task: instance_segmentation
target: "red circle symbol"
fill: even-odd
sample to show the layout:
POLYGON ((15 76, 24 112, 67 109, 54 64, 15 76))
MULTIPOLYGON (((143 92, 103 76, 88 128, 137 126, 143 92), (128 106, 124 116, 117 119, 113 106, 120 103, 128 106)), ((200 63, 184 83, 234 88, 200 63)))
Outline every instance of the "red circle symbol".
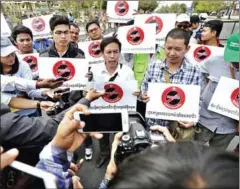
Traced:
POLYGON ((53 72, 55 77, 58 78, 62 77, 67 79, 70 80, 74 77, 75 73, 75 69, 72 63, 68 61, 64 60, 62 60, 57 62, 56 62, 53 67, 53 72))
POLYGON ((34 18, 32 21, 32 27, 35 31, 40 32, 44 30, 45 28, 45 21, 41 18, 34 18))
POLYGON ((196 61, 200 62, 208 58, 211 54, 211 52, 209 48, 205 46, 201 46, 197 48, 194 50, 194 57, 196 61))
POLYGON ((30 67, 32 72, 36 72, 38 69, 38 63, 37 65, 38 61, 37 58, 33 56, 26 56, 26 58, 25 56, 23 60, 28 63, 28 64, 30 67))
POLYGON ((101 97, 107 102, 110 103, 115 103, 121 100, 123 96, 123 91, 121 87, 115 84, 106 84, 104 87, 105 91, 105 95, 101 97))
POLYGON ((129 4, 125 1, 118 1, 115 5, 115 11, 117 15, 122 16, 126 15, 128 13, 129 9, 129 4))
POLYGON ((237 88, 232 92, 231 96, 231 100, 234 105, 238 108, 239 108, 239 88, 237 88))
POLYGON ((177 109, 181 107, 185 102, 185 94, 183 90, 178 87, 170 87, 166 89, 165 89, 162 95, 162 102, 167 108, 172 109, 177 109))
POLYGON ((161 32, 163 27, 163 22, 161 18, 157 16, 152 16, 148 18, 145 22, 146 23, 156 23, 156 32, 157 34, 161 32))
POLYGON ((88 48, 89 53, 92 57, 97 58, 101 57, 102 56, 100 48, 100 42, 99 41, 95 41, 91 43, 90 44, 88 48))
POLYGON ((133 45, 137 45, 141 44, 144 39, 144 32, 141 28, 137 27, 132 27, 127 33, 127 41, 131 44, 133 45))

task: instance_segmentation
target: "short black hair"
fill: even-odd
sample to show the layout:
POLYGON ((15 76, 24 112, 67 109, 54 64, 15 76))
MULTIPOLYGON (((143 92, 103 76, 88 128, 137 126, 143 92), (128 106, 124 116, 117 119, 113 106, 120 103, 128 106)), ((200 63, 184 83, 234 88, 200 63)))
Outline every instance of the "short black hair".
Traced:
POLYGON ((100 48, 102 53, 103 52, 104 52, 105 47, 111 43, 115 43, 118 44, 119 48, 119 52, 121 52, 121 42, 115 37, 107 37, 105 38, 101 41, 100 48))
POLYGON ((184 43, 187 47, 189 45, 190 37, 191 37, 190 32, 188 32, 182 29, 178 28, 175 28, 170 31, 168 33, 165 39, 165 43, 169 37, 175 39, 184 39, 184 43))
POLYGON ((50 20, 49 23, 51 31, 52 31, 54 30, 56 26, 61 25, 68 25, 70 28, 69 18, 68 20, 67 16, 58 15, 54 15, 50 20))
POLYGON ((219 20, 209 20, 211 21, 207 21, 204 25, 203 27, 208 27, 212 30, 210 31, 216 31, 216 37, 220 37, 219 36, 222 30, 223 26, 223 21, 219 20))
POLYGON ((79 29, 80 30, 79 26, 78 25, 74 23, 70 23, 69 25, 79 29))
POLYGON ((190 18, 190 22, 191 24, 196 23, 194 24, 199 23, 200 23, 200 19, 198 15, 192 15, 190 18))
POLYGON ((230 152, 223 151, 205 146, 194 141, 181 141, 183 142, 170 143, 154 148, 150 148, 136 155, 133 155, 123 161, 118 167, 118 171, 109 184, 109 189, 116 188, 151 188, 155 189, 159 188, 164 189, 179 189, 200 188, 201 183, 195 182, 200 177, 205 186, 201 186, 201 188, 209 189, 218 188, 222 189, 229 188, 238 188, 239 184, 239 160, 238 156, 230 152), (196 186, 189 186, 194 185, 196 186))
POLYGON ((91 21, 86 24, 86 30, 88 33, 88 29, 90 25, 95 24, 100 28, 100 24, 99 24, 98 20, 93 20, 91 21))
POLYGON ((14 27, 12 31, 11 36, 15 42, 17 38, 17 35, 22 34, 20 33, 25 33, 30 35, 31 39, 33 39, 33 35, 31 30, 27 27, 23 25, 18 25, 14 27))

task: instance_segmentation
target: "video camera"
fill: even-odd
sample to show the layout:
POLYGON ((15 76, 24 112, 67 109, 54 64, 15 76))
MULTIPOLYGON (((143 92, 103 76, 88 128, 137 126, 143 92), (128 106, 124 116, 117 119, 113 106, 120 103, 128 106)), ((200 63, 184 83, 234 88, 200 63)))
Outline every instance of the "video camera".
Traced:
POLYGON ((123 134, 121 140, 115 153, 115 160, 116 164, 118 164, 124 160, 124 159, 132 154, 135 154, 140 152, 156 143, 165 143, 166 141, 165 137, 162 134, 150 131, 150 132, 145 129, 149 128, 149 127, 143 117, 137 112, 129 112, 129 130, 128 132, 123 134))

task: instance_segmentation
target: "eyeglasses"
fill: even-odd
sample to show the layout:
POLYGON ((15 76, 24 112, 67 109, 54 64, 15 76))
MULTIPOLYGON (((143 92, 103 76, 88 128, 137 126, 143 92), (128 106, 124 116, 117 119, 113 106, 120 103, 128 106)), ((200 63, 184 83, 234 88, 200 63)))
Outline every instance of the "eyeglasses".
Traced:
POLYGON ((71 32, 67 31, 56 31, 55 34, 58 35, 63 35, 61 34, 67 35, 71 32))
POLYGON ((92 33, 97 31, 99 28, 94 28, 90 30, 89 29, 88 33, 92 33))

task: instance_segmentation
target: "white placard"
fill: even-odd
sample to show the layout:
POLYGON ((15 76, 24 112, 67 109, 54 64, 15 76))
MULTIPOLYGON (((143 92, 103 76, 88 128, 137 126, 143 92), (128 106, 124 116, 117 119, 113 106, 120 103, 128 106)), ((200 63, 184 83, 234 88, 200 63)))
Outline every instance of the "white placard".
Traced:
POLYGON ((3 14, 1 12, 1 36, 3 37, 7 37, 11 35, 11 31, 8 24, 7 23, 7 22, 3 14))
POLYGON ((85 88, 87 83, 87 78, 85 77, 88 71, 88 64, 87 60, 83 59, 65 58, 50 58, 40 57, 38 62, 39 76, 41 78, 56 78, 63 77, 67 79, 69 79, 60 87, 65 87, 69 88, 73 90, 77 89, 81 90, 85 88))
POLYGON ((134 19, 134 23, 135 25, 151 23, 156 23, 156 40, 158 44, 160 41, 164 41, 166 36, 169 31, 175 28, 176 16, 176 14, 139 14, 141 15, 136 15, 134 19))
POLYGON ((231 118, 237 120, 239 120, 239 82, 238 80, 230 79, 232 78, 221 77, 208 107, 208 110, 212 111, 231 118))
POLYGON ((86 60, 88 60, 89 64, 90 65, 94 64, 103 63, 104 61, 104 60, 101 53, 100 46, 101 40, 95 40, 97 41, 82 42, 78 43, 78 45, 79 49, 83 50, 83 51, 85 55, 86 60))
POLYGON ((149 118, 168 120, 184 121, 188 121, 197 122, 199 118, 199 108, 200 90, 200 86, 194 85, 171 84, 161 83, 149 83, 148 94, 151 100, 147 103, 146 112, 146 117, 149 118))
POLYGON ((135 12, 135 10, 138 10, 138 6, 139 2, 137 1, 107 1, 107 8, 108 22, 121 23, 126 23, 130 20, 133 19, 133 15, 135 12))
POLYGON ((47 37, 51 36, 51 32, 49 22, 53 15, 44 15, 46 16, 34 17, 22 20, 23 25, 31 29, 31 30, 33 34, 34 38, 38 38, 47 37))
POLYGON ((90 109, 97 111, 104 112, 104 110, 121 110, 136 111, 136 109, 137 97, 132 94, 133 92, 137 90, 137 81, 133 80, 134 81, 118 82, 110 82, 106 83, 104 87, 105 91, 105 95, 96 100, 91 103, 91 105, 90 109))
POLYGON ((38 76, 38 64, 39 54, 37 53, 25 54, 21 54, 17 53, 17 55, 21 61, 22 60, 25 61, 29 65, 32 72, 34 78, 38 76))
POLYGON ((143 25, 124 26, 119 28, 117 34, 118 38, 122 44, 122 48, 121 52, 124 53, 134 53, 132 54, 141 53, 155 53, 155 49, 156 31, 155 33, 156 24, 141 24, 143 25))

